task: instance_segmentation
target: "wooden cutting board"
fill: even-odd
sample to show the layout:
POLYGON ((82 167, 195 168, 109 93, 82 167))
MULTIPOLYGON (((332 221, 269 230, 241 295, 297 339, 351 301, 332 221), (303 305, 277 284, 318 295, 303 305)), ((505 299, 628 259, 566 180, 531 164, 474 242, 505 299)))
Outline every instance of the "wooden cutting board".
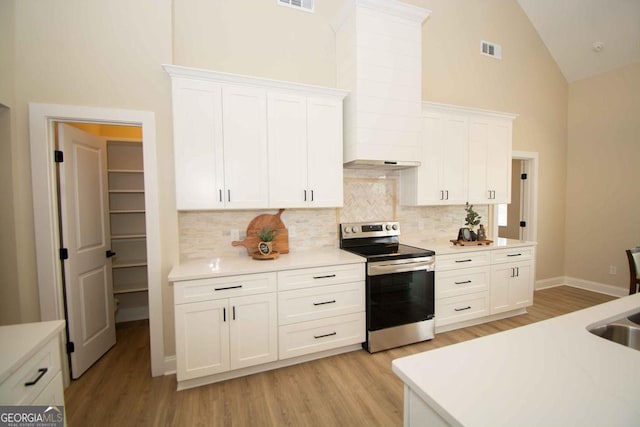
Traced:
POLYGON ((242 246, 246 247, 247 251, 250 256, 258 252, 257 246, 260 241, 258 234, 265 227, 269 227, 277 232, 273 244, 273 250, 281 254, 289 253, 288 231, 281 219, 281 215, 284 209, 280 209, 277 214, 262 214, 253 219, 248 225, 245 239, 242 241, 233 241, 232 246, 242 246))

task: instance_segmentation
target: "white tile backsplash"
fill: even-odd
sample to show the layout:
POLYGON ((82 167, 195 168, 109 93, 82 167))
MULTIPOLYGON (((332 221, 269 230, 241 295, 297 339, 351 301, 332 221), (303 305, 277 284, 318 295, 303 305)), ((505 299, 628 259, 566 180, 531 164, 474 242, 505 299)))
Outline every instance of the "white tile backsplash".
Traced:
MULTIPOLYGON (((289 231, 289 245, 291 250, 297 250, 318 247, 338 247, 338 225, 343 222, 361 222, 375 220, 396 220, 400 222, 402 235, 414 237, 418 234, 420 240, 447 241, 457 237, 458 229, 464 225, 465 210, 463 206, 419 207, 403 207, 398 205, 399 175, 398 171, 356 169, 344 169, 344 207, 336 209, 288 209, 283 212, 281 219, 289 231)), ((232 247, 231 230, 239 230, 240 240, 246 237, 246 228, 253 218, 264 213, 277 214, 277 209, 259 210, 209 211, 179 212, 180 251, 181 261, 197 258, 242 255, 247 253, 245 247, 232 247)), ((482 218, 482 223, 487 224, 488 206, 474 206, 482 218)))

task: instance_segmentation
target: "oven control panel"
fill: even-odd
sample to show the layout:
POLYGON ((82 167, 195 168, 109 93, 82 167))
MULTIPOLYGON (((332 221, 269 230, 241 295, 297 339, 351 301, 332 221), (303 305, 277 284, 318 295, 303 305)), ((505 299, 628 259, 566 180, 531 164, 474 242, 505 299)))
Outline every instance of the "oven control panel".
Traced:
POLYGON ((388 236, 398 236, 400 233, 400 229, 399 222, 389 221, 383 221, 385 222, 349 223, 344 223, 340 225, 342 239, 357 238, 388 236))

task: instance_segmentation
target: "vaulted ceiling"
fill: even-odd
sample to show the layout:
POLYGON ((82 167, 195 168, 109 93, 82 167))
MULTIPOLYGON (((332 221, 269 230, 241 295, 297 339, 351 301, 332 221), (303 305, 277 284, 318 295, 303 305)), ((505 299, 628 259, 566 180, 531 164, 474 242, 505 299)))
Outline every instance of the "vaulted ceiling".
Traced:
POLYGON ((569 83, 589 77, 633 63, 640 62, 640 0, 517 0, 526 13, 569 83))

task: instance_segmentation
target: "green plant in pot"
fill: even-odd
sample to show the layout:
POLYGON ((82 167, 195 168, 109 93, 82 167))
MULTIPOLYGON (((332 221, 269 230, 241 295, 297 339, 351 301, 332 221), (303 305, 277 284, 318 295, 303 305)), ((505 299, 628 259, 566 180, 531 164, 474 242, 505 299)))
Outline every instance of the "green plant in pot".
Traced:
POLYGON ((269 227, 265 225, 258 234, 260 241, 258 245, 258 251, 263 255, 268 255, 272 252, 273 248, 273 240, 275 239, 277 232, 269 227))
POLYGON ((474 231, 475 226, 480 225, 481 216, 473 209, 473 205, 471 205, 467 202, 465 207, 466 215, 465 220, 465 224, 470 231, 472 241, 477 241, 478 237, 474 231))

